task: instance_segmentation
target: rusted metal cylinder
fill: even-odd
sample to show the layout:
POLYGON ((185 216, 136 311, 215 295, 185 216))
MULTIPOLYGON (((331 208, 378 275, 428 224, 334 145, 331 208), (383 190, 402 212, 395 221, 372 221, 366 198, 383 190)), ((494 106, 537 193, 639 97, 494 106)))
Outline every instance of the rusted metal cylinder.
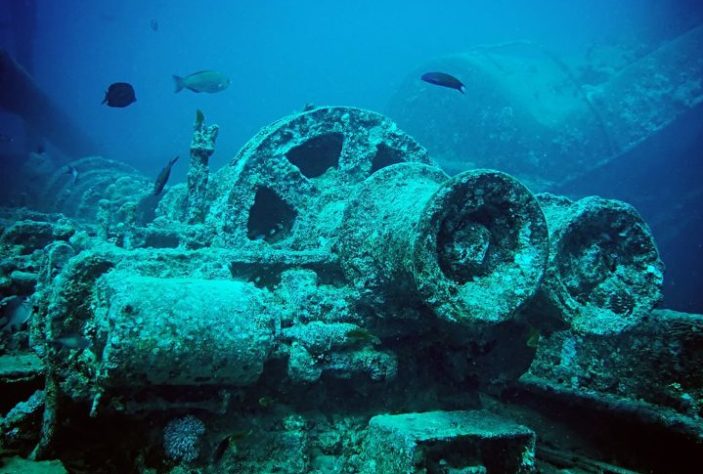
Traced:
POLYGON ((98 383, 101 388, 110 387, 160 385, 247 385, 253 383, 263 371, 263 365, 273 345, 273 318, 265 310, 264 292, 249 283, 221 280, 203 280, 187 278, 172 278, 168 279, 128 275, 113 271, 99 280, 94 312, 95 344, 103 349, 98 351, 98 383))
POLYGON ((574 202, 564 197, 544 193, 537 195, 549 224, 551 248, 547 276, 531 308, 532 317, 536 325, 549 324, 549 321, 559 320, 581 331, 607 333, 620 331, 637 323, 660 301, 663 278, 663 265, 650 229, 633 207, 623 202, 590 196, 574 202))
POLYGON ((471 327, 497 323, 511 319, 536 292, 545 270, 548 251, 546 222, 537 201, 525 187, 506 174, 491 170, 476 170, 463 173, 450 179, 438 169, 420 164, 398 164, 379 171, 363 184, 347 206, 339 241, 339 252, 344 271, 365 296, 366 301, 387 313, 386 307, 428 305, 440 318, 471 327))

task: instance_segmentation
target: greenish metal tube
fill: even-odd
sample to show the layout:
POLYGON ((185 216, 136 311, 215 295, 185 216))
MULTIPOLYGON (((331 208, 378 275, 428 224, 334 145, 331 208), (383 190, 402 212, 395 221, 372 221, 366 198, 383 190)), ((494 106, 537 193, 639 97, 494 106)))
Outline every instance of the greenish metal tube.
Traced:
POLYGON ((94 312, 96 351, 99 355, 98 372, 98 383, 101 388, 107 387, 159 385, 247 385, 253 383, 263 371, 263 365, 273 345, 274 323, 265 310, 265 292, 248 283, 222 280, 202 280, 187 278, 174 278, 166 279, 131 275, 113 271, 101 278, 94 312))

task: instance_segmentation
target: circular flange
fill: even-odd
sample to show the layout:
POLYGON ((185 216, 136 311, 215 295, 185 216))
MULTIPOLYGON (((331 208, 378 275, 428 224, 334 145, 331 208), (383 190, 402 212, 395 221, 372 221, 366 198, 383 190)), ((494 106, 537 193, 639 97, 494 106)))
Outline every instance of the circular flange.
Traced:
MULTIPOLYGON (((440 318, 470 327, 494 324, 512 318, 520 307, 535 294, 545 271, 548 253, 547 223, 536 199, 524 186, 506 174, 491 170, 468 171, 450 179, 438 169, 425 165, 408 163, 388 167, 368 179, 357 191, 347 207, 339 241, 340 258, 344 271, 369 304, 382 308, 422 304, 431 308, 440 318)), ((399 315, 410 313, 397 311, 399 315)))
POLYGON ((445 182, 428 203, 418 224, 413 258, 416 283, 419 295, 444 319, 470 325, 493 324, 513 318, 522 305, 534 296, 541 283, 547 264, 549 245, 546 221, 537 200, 527 188, 507 174, 493 170, 478 169, 462 173, 445 182))
MULTIPOLYGON (((562 320, 580 330, 595 333, 618 332, 634 324, 649 313, 661 299, 661 288, 663 281, 663 266, 650 229, 633 207, 623 202, 593 196, 581 199, 562 210, 551 235, 552 247, 548 275, 541 293, 546 298, 562 320)), ((547 216, 558 214, 552 211, 547 216)))

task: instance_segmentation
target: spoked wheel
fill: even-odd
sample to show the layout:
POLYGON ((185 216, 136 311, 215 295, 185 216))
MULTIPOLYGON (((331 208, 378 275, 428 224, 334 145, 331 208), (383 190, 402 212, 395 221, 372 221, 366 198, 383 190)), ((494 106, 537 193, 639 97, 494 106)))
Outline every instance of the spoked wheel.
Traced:
POLYGON ((336 239, 346 201, 355 187, 376 171, 392 164, 404 162, 431 163, 427 153, 414 139, 400 130, 394 122, 379 114, 361 109, 344 107, 320 107, 284 118, 264 128, 246 144, 230 164, 213 177, 215 198, 206 222, 215 230, 215 244, 221 246, 252 249, 267 245, 293 250, 329 250, 336 239))

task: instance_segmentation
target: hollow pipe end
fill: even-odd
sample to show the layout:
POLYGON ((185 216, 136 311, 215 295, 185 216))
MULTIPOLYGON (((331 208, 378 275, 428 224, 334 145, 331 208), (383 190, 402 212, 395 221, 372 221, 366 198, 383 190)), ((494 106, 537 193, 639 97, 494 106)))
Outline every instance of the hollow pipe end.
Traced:
POLYGON ((413 254, 414 274, 416 285, 422 297, 441 318, 467 325, 493 324, 512 319, 519 308, 535 294, 545 273, 549 249, 547 224, 537 200, 525 186, 507 174, 493 170, 479 169, 462 173, 445 182, 434 194, 424 209, 419 224, 413 254))

